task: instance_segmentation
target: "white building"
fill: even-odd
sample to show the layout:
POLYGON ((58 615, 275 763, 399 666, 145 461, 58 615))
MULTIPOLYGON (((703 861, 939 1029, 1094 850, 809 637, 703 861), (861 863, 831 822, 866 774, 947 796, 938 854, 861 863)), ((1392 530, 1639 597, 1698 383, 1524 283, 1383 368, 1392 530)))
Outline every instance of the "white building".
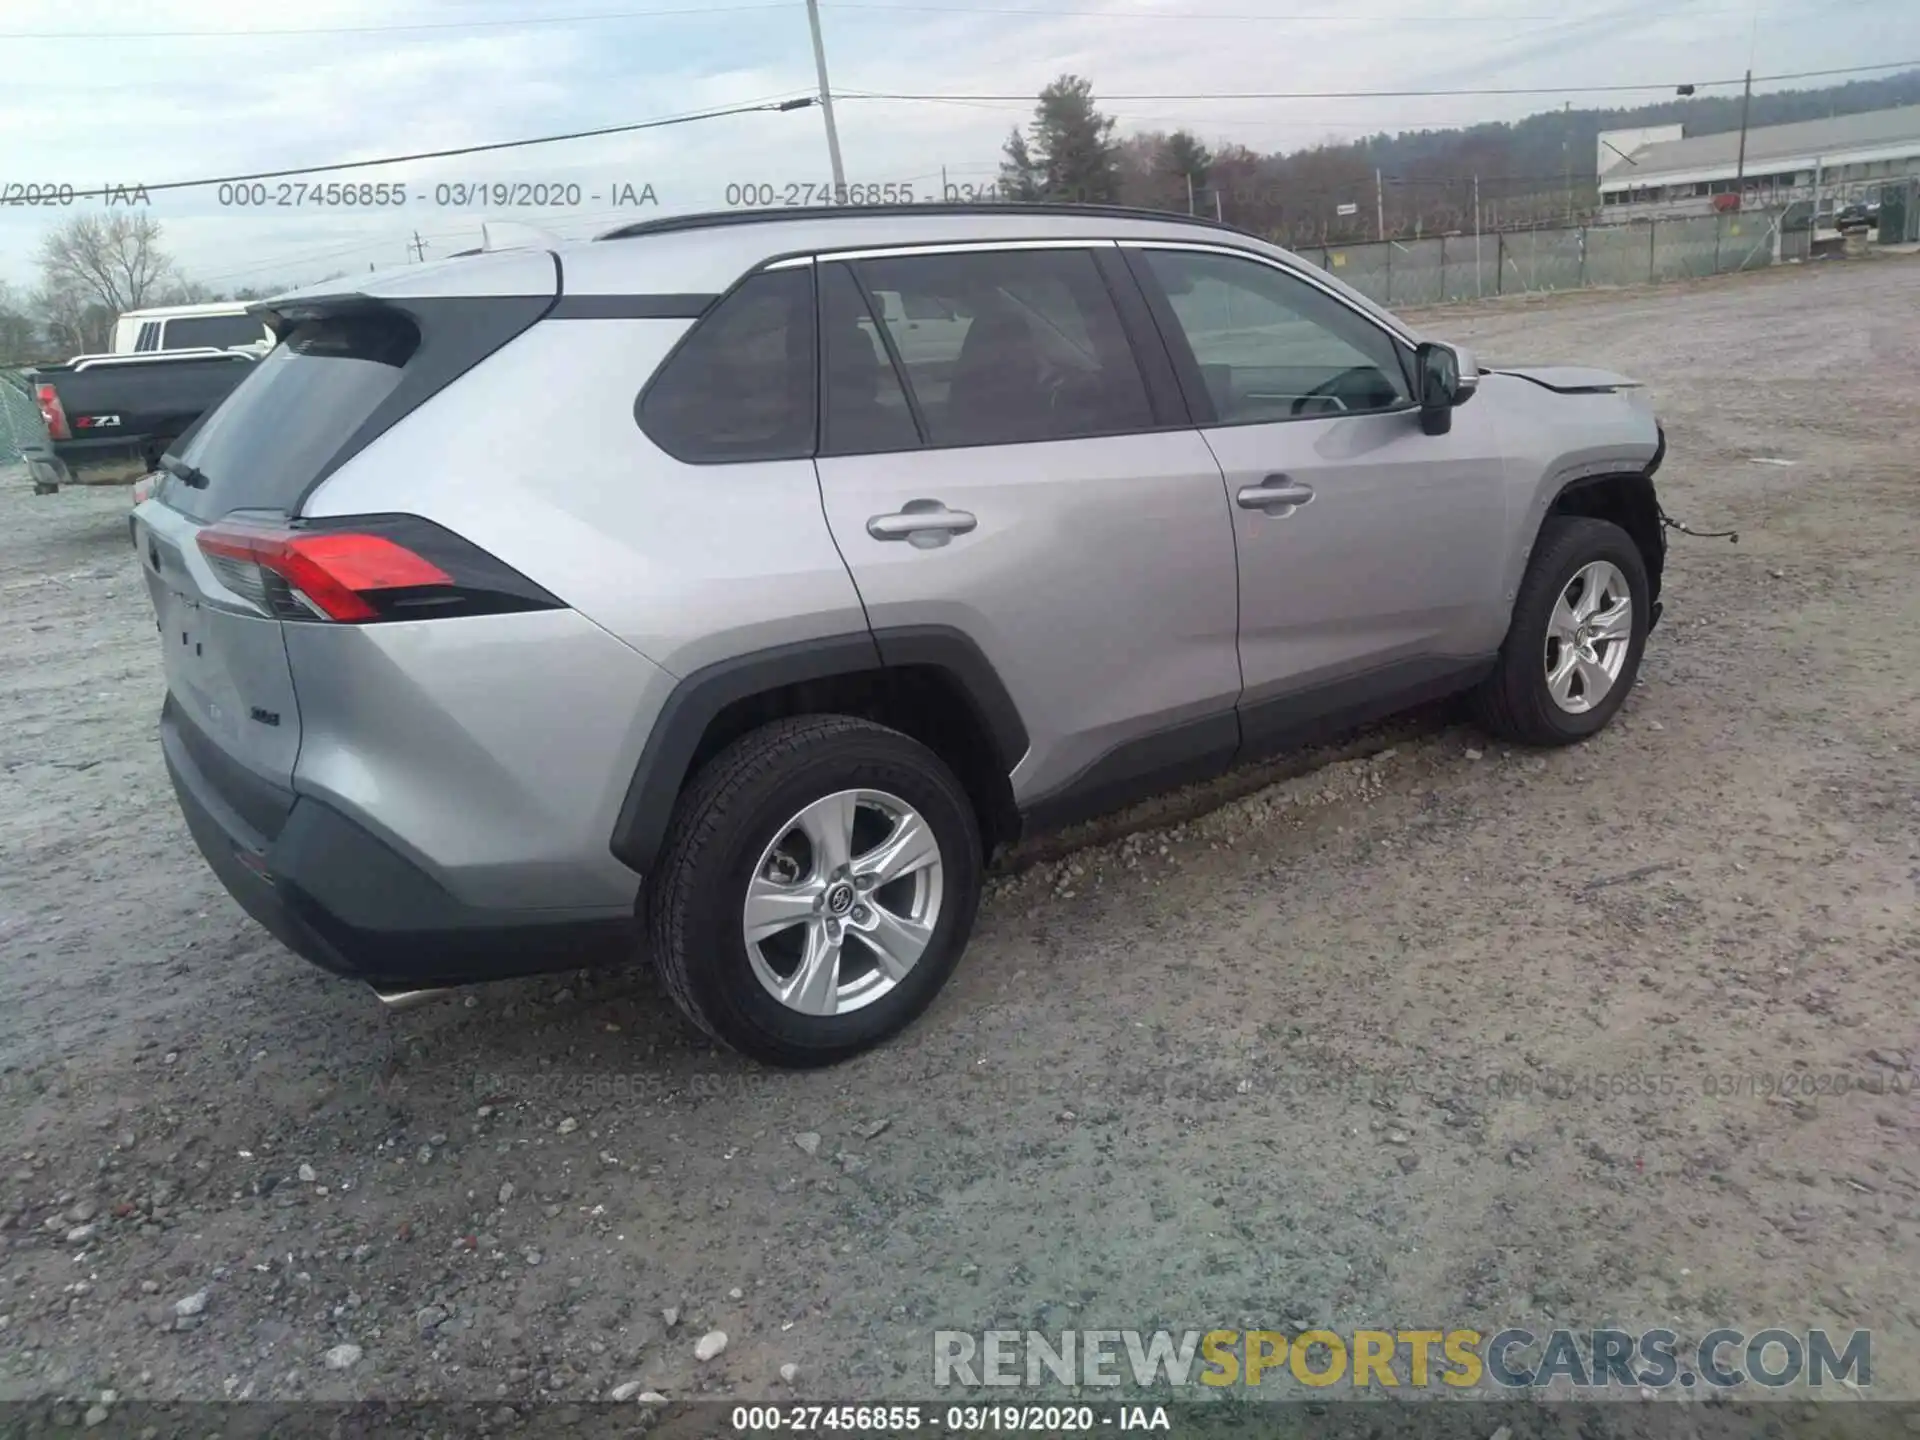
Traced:
POLYGON ((1683 138, 1679 126, 1604 132, 1599 137, 1599 185, 1603 220, 1625 220, 1710 214, 1733 203, 1716 198, 1742 192, 1741 208, 1770 208, 1820 196, 1823 203, 1873 197, 1887 182, 1920 176, 1920 105, 1754 129, 1747 131, 1743 182, 1739 182, 1739 131, 1683 138))

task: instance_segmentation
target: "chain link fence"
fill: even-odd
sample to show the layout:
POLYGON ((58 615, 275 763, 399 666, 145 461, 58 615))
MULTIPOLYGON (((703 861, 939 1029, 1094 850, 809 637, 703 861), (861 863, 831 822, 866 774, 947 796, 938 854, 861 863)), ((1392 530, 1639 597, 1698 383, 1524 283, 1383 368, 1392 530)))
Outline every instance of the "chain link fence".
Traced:
POLYGON ((44 450, 50 442, 41 412, 24 372, 0 369, 0 466, 20 463, 29 444, 44 450))
POLYGON ((1751 212, 1616 226, 1588 226, 1370 242, 1353 245, 1297 248, 1296 252, 1383 305, 1420 306, 1507 294, 1650 283, 1751 269, 1808 257, 1811 232, 1782 227, 1782 212, 1751 212))

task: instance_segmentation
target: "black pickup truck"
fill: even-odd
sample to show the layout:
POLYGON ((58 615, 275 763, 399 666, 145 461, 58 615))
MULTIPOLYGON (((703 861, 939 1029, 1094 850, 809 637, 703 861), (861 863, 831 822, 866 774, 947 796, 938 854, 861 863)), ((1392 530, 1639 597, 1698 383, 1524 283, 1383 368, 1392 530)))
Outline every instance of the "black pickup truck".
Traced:
POLYGON ((63 365, 40 367, 28 375, 59 459, 73 472, 121 465, 153 471, 166 448, 253 371, 257 357, 246 351, 209 348, 122 355, 85 356, 63 365))

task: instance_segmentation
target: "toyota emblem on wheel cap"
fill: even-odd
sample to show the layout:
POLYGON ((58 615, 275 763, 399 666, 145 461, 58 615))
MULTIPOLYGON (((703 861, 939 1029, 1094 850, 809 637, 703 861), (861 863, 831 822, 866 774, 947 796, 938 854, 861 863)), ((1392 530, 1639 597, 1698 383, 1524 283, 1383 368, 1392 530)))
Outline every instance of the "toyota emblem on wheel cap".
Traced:
POLYGON ((851 886, 842 883, 829 890, 827 897, 827 908, 830 913, 837 916, 846 914, 852 907, 854 902, 854 893, 851 886))

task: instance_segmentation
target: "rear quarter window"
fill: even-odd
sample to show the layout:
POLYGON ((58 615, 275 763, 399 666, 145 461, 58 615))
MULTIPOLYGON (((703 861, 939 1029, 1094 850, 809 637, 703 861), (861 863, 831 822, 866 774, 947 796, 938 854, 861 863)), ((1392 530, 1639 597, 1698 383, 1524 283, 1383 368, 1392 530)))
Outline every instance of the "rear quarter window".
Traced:
POLYGON ((636 402, 636 418, 645 434, 666 453, 684 462, 703 464, 806 458, 814 452, 816 424, 816 370, 813 283, 810 268, 757 274, 741 284, 696 324, 665 362, 636 402))

